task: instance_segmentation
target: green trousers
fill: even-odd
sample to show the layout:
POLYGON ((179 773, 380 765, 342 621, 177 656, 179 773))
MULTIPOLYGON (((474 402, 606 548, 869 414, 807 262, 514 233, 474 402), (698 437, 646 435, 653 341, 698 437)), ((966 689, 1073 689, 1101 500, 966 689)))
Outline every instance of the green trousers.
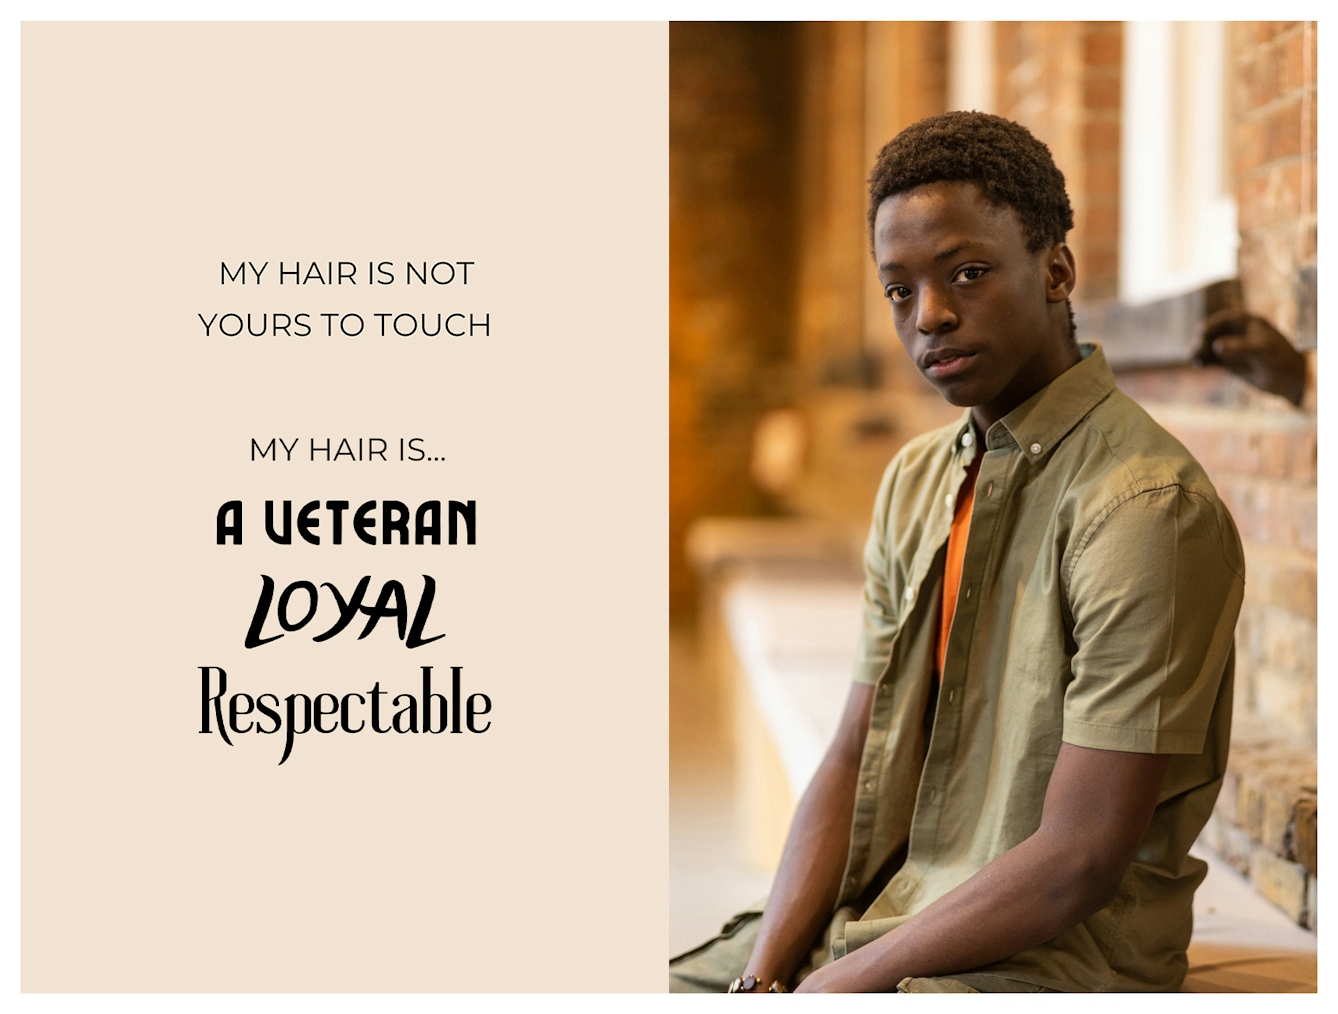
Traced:
MULTIPOLYGON (((760 906, 740 913, 727 922, 717 936, 697 947, 669 961, 669 992, 725 992, 732 981, 748 972, 746 964, 751 956, 762 914, 760 906)), ((984 973, 966 973, 951 977, 904 978, 897 986, 898 993, 1053 992, 1043 987, 984 973)), ((856 909, 844 907, 837 912, 806 962, 789 985, 793 988, 813 971, 832 961, 831 942, 832 935, 841 931, 845 923, 859 917, 856 909)))

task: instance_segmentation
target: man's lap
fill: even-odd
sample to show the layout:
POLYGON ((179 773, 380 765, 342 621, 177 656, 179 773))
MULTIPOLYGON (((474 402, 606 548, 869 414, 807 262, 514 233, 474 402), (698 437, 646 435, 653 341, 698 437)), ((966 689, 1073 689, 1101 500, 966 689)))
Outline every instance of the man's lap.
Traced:
MULTIPOLYGON (((762 914, 759 907, 738 914, 723 926, 720 934, 699 946, 670 960, 669 975, 669 993, 691 992, 724 993, 732 981, 748 972, 746 965, 754 946, 762 914)), ((943 977, 907 978, 897 985, 897 992, 1049 992, 1041 987, 997 976, 974 973, 953 978, 943 977)), ((842 908, 835 915, 805 964, 795 976, 794 984, 832 960, 830 943, 833 934, 842 930, 846 922, 859 917, 854 909, 842 908)))

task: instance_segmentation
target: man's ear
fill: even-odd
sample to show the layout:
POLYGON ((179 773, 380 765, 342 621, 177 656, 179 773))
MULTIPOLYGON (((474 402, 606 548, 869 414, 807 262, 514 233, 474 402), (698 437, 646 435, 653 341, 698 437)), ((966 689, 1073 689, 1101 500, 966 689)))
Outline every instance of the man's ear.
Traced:
POLYGON ((1076 280, 1075 261, 1071 250, 1065 242, 1059 242, 1043 255, 1043 264, 1046 270, 1046 293, 1047 301, 1053 303, 1063 302, 1069 298, 1075 286, 1076 280))

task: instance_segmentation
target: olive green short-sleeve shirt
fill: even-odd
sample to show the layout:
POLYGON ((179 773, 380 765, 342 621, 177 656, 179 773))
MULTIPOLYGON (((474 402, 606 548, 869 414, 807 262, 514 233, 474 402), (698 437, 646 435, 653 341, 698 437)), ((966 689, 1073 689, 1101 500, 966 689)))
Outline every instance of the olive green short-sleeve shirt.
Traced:
POLYGON ((946 544, 959 486, 976 449, 969 418, 911 441, 890 464, 881 485, 866 553, 864 624, 855 680, 877 686, 862 761, 842 903, 872 901, 832 944, 838 957, 888 932, 1038 830, 1051 771, 1062 742, 1098 749, 1174 754, 1153 819, 1112 904, 1059 936, 985 970, 1061 991, 1177 989, 1185 973, 1192 897, 1207 868, 1186 854, 1211 812, 1225 769, 1231 719, 1233 632, 1243 594, 1244 559, 1234 524, 1197 461, 1135 403, 1118 391, 1100 348, 1086 345, 1083 360, 987 430, 960 587, 928 743, 926 721, 946 544))

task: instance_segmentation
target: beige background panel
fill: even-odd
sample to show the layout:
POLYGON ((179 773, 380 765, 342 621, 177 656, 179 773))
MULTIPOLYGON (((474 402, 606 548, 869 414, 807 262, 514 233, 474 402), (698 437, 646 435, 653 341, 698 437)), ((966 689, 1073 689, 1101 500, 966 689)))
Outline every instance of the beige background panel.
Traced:
POLYGON ((667 33, 664 25, 30 24, 23 31, 23 988, 28 991, 466 991, 662 989, 666 915, 667 33), (451 665, 493 700, 493 728, 483 736, 303 735, 282 768, 279 736, 199 736, 199 665, 226 667, 231 692, 416 691, 420 665, 434 665, 434 689, 449 691, 451 665), (439 582, 425 648, 406 650, 385 621, 364 641, 352 630, 320 645, 309 639, 333 617, 327 600, 312 627, 251 651, 241 644, 264 574, 352 588, 360 576, 402 580, 414 605, 426 573, 439 582), (274 546, 262 535, 265 499, 477 500, 477 546, 274 546), (196 312, 470 312, 490 314, 489 338, 201 338, 196 312), (220 286, 218 264, 243 260, 474 260, 468 288, 220 286), (249 440, 420 436, 435 462, 250 462, 249 440), (244 545, 214 546, 214 511, 234 497, 246 502, 244 545))

